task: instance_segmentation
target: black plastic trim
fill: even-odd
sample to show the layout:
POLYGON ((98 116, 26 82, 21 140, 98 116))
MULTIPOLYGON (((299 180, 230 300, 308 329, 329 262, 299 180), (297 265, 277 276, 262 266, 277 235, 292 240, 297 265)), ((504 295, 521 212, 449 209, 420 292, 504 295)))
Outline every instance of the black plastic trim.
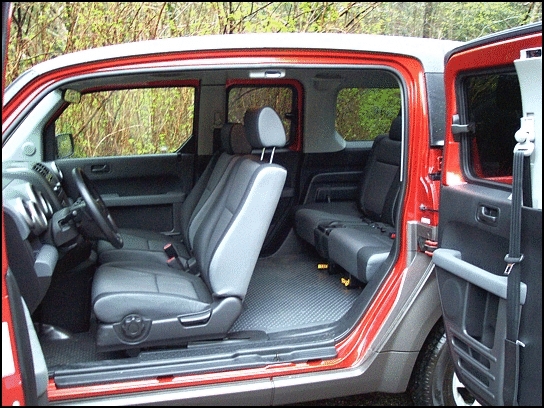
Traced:
MULTIPOLYGON (((312 360, 327 359, 333 358, 337 355, 332 334, 330 332, 309 337, 305 343, 294 346, 292 340, 286 339, 279 341, 269 340, 268 345, 263 345, 262 340, 258 339, 253 343, 249 340, 232 340, 232 344, 227 347, 224 342, 219 342, 216 352, 209 351, 210 343, 206 342, 191 344, 183 351, 179 357, 168 360, 148 358, 155 352, 143 353, 139 356, 120 364, 112 360, 98 362, 83 368, 75 366, 66 368, 50 373, 59 388, 135 380, 165 376, 172 376, 238 369, 262 367, 283 362, 303 362, 312 360), (204 357, 200 349, 202 346, 206 347, 206 354, 204 357)), ((172 349, 171 353, 177 353, 172 349)))
POLYGON ((32 358, 30 338, 28 333, 26 319, 21 296, 17 283, 9 268, 5 278, 8 292, 11 312, 13 329, 15 334, 17 347, 16 351, 19 364, 25 401, 25 406, 34 406, 38 405, 38 401, 34 365, 32 358))

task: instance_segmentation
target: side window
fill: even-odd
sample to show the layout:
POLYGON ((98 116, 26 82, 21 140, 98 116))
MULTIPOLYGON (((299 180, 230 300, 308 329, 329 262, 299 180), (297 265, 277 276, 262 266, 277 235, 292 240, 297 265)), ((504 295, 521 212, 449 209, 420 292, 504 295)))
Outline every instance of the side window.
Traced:
POLYGON ((339 91, 337 96, 336 111, 336 131, 347 141, 373 141, 378 135, 388 133, 392 121, 399 114, 401 107, 401 96, 399 88, 344 88, 339 91))
POLYGON ((467 149, 468 167, 473 177, 508 183, 511 182, 513 159, 513 150, 516 144, 515 133, 520 127, 520 119, 522 115, 522 108, 521 93, 517 75, 513 73, 495 73, 464 77, 463 83, 468 121, 473 127, 473 131, 464 142, 469 144, 467 149))
POLYGON ((294 140, 295 125, 292 120, 294 117, 294 111, 296 104, 296 92, 290 86, 267 86, 269 87, 257 86, 253 87, 247 86, 235 86, 229 89, 228 98, 228 122, 243 123, 244 114, 248 108, 270 106, 276 111, 282 120, 286 133, 289 137, 290 142, 294 140))
POLYGON ((193 132, 195 97, 195 89, 191 87, 178 87, 174 88, 152 88, 119 90, 96 92, 82 95, 80 102, 72 104, 60 115, 55 124, 56 133, 72 133, 74 140, 74 157, 80 158, 153 154, 174 152, 181 148, 191 137, 193 132))

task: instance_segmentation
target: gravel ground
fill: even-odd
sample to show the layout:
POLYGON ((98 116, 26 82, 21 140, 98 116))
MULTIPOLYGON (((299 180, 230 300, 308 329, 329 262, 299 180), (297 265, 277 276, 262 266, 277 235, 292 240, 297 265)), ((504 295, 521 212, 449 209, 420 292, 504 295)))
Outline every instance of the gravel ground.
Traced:
POLYGON ((370 393, 368 394, 364 394, 341 398, 337 398, 324 400, 294 404, 288 406, 414 406, 413 402, 408 393, 397 394, 375 393, 370 393))

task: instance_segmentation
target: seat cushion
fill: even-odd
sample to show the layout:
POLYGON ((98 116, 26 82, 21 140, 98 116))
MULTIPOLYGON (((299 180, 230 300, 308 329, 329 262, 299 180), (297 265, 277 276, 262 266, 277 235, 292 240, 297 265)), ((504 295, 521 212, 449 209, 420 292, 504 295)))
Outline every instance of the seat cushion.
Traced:
POLYGON ((392 121, 389 133, 377 136, 374 141, 371 152, 358 188, 358 197, 356 201, 350 202, 311 203, 301 205, 295 212, 295 232, 305 241, 316 247, 321 244, 314 239, 316 229, 320 224, 332 222, 352 222, 363 219, 367 221, 381 222, 394 225, 400 189, 400 172, 402 128, 402 118, 399 116, 392 121))
POLYGON ((355 201, 343 201, 341 202, 326 202, 306 204, 295 210, 295 230, 298 235, 307 242, 315 246, 314 231, 320 224, 338 221, 354 222, 361 221, 362 216, 355 201))
POLYGON ((160 319, 200 312, 209 308, 213 300, 211 295, 204 282, 198 276, 165 266, 161 266, 154 263, 130 262, 112 262, 99 267, 95 274, 92 291, 92 301, 93 309, 98 319, 103 323, 113 323, 121 321, 127 315, 136 313, 147 319, 160 319))
POLYGON ((362 225, 356 228, 352 227, 338 228, 331 229, 328 239, 328 243, 329 259, 339 265, 352 275, 362 282, 369 282, 383 263, 390 253, 394 240, 385 232, 371 225, 362 225))
MULTIPOLYGON (((151 261, 126 261, 103 263, 95 274, 92 289, 92 306, 98 321, 97 330, 97 347, 102 350, 159 345, 184 344, 191 340, 220 339, 225 337, 242 310, 242 303, 283 189, 287 174, 286 169, 280 165, 255 160, 251 157, 239 156, 229 161, 230 170, 219 178, 225 182, 215 188, 189 226, 189 237, 193 245, 187 247, 194 257, 195 275, 151 261)), ((282 121, 277 117, 274 129, 268 129, 270 120, 258 121, 257 131, 263 131, 263 135, 257 135, 254 140, 262 140, 265 148, 270 143, 281 142, 280 148, 287 140, 276 135, 284 131, 282 121)), ((165 240, 162 236, 140 231, 131 231, 137 234, 132 243, 137 247, 145 246, 144 254, 155 253, 162 249, 165 240)))
POLYGON ((123 248, 120 250, 113 247, 109 242, 102 240, 98 240, 98 247, 97 251, 99 255, 98 261, 101 265, 108 262, 125 261, 139 261, 143 262, 152 261, 162 264, 166 264, 168 257, 164 251, 164 246, 169 243, 172 243, 179 256, 186 259, 190 258, 189 252, 178 236, 168 236, 158 232, 133 229, 120 229, 119 231, 124 242, 123 248))

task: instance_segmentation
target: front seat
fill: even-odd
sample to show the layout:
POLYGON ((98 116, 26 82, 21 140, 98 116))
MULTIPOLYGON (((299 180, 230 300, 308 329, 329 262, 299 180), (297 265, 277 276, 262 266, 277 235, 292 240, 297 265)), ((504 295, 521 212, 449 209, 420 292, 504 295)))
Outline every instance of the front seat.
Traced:
POLYGON ((251 153, 252 148, 247 139, 243 125, 239 123, 225 123, 221 130, 221 149, 213 156, 205 170, 182 204, 180 214, 180 222, 181 230, 179 236, 170 236, 159 232, 134 229, 120 229, 119 232, 125 245, 120 249, 116 248, 106 240, 99 240, 97 245, 98 261, 101 264, 114 261, 137 260, 145 261, 155 257, 158 262, 167 263, 169 256, 164 249, 167 245, 171 245, 182 262, 187 262, 191 258, 194 230, 198 229, 199 221, 205 218, 207 209, 206 202, 213 195, 216 188, 219 190, 222 184, 226 180, 234 162, 241 156, 251 153))
MULTIPOLYGON (((183 345, 193 340, 224 338, 232 325, 241 313, 243 301, 264 240, 286 179, 286 169, 276 164, 262 161, 253 156, 242 156, 234 165, 225 183, 214 197, 206 217, 200 224, 193 238, 193 256, 197 264, 193 273, 167 266, 152 259, 147 262, 120 261, 107 263, 98 267, 92 285, 92 308, 97 320, 97 346, 100 351, 138 348, 162 345, 183 345)), ((285 130, 277 113, 269 107, 246 111, 245 123, 248 140, 253 147, 265 149, 285 146, 286 140, 285 130)))

